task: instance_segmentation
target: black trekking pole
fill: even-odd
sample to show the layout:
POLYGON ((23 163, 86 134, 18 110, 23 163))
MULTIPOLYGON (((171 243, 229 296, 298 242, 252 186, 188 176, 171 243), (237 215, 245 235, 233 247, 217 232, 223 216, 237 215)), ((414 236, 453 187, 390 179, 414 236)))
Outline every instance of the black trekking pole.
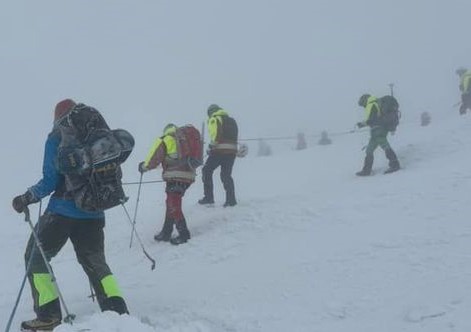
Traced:
POLYGON ((95 302, 96 294, 94 292, 93 286, 91 282, 89 282, 90 288, 90 295, 88 297, 92 299, 92 302, 95 302))
POLYGON ((124 204, 125 203, 121 203, 121 207, 122 206, 124 210, 128 220, 132 227, 133 233, 135 233, 137 239, 145 255, 151 262, 151 270, 153 270, 155 269, 156 261, 149 255, 145 249, 141 239, 135 228, 129 213, 127 209, 124 204))
MULTIPOLYGON (((6 327, 5 332, 9 332, 14 317, 20 300, 28 277, 29 272, 31 267, 33 254, 35 250, 36 246, 33 246, 30 256, 27 263, 24 276, 13 308, 11 313, 6 327)), ((41 215, 42 205, 42 201, 40 201, 39 204, 39 218, 41 215)), ((25 222, 27 217, 25 210, 25 222)))
POLYGON ((66 314, 66 317, 63 319, 65 323, 73 324, 73 320, 77 317, 69 312, 57 282, 56 278, 48 261, 47 258, 35 229, 31 221, 28 207, 26 207, 24 211, 25 215, 25 220, 30 226, 35 243, 40 252, 49 274, 51 275, 51 279, 52 283, 56 289, 57 293, 58 293, 59 299, 63 307, 66 314))
POLYGON ((204 148, 205 128, 205 123, 203 120, 201 128, 201 152, 200 159, 203 163, 204 159, 204 148))
POLYGON ((137 196, 134 213, 134 217, 132 223, 132 230, 130 240, 130 248, 132 247, 133 237, 135 229, 137 215, 139 202, 140 198, 141 189, 143 177, 143 172, 141 172, 140 177, 139 183, 137 196))

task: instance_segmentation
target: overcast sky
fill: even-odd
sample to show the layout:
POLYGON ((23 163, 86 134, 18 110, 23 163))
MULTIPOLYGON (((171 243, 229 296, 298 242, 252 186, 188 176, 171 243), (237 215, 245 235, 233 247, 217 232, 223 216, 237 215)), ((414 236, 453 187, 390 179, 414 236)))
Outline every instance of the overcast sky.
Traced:
POLYGON ((135 163, 143 158, 153 140, 168 122, 200 124, 205 119, 207 105, 216 102, 226 109, 239 121, 241 137, 293 135, 299 130, 316 133, 323 129, 334 131, 348 130, 363 115, 356 103, 360 94, 367 92, 379 95, 388 93, 388 83, 394 83, 405 119, 413 120, 422 111, 458 114, 451 106, 459 100, 458 81, 454 72, 457 66, 471 66, 471 45, 469 36, 471 5, 470 0, 285 0, 136 0, 132 1, 114 0, 46 1, 2 0, 0 4, 0 82, 3 118, 1 136, 4 155, 1 176, 2 183, 11 188, 1 192, 8 199, 2 207, 9 208, 11 195, 34 183, 40 176, 44 140, 51 126, 54 104, 65 96, 92 105, 101 110, 112 127, 124 127, 136 136, 137 145, 130 162, 135 163))

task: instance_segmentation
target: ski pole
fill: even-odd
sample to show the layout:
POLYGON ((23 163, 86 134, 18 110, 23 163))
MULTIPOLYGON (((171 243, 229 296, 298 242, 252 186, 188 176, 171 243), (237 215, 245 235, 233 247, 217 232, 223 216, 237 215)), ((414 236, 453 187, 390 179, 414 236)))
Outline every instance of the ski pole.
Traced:
POLYGON ((20 289, 17 295, 14 306, 11 313, 6 327, 5 332, 9 332, 10 330, 13 319, 16 313, 17 308, 22 295, 23 290, 25 286, 31 264, 33 255, 30 255, 30 257, 28 261, 24 277, 21 284, 20 289))
POLYGON ((145 249, 141 239, 135 228, 129 213, 127 209, 124 204, 125 203, 121 203, 121 205, 123 208, 127 217, 127 219, 133 228, 133 233, 135 233, 137 239, 145 255, 151 262, 151 270, 153 270, 155 269, 156 261, 149 255, 145 249))
POLYGON ((88 297, 92 299, 92 302, 95 302, 96 293, 95 295, 94 291, 93 286, 91 282, 89 282, 90 288, 90 295, 88 297))
POLYGON ((201 128, 201 151, 200 160, 203 161, 204 161, 204 150, 205 128, 205 123, 203 120, 201 128))
MULTIPOLYGON (((27 263, 24 276, 13 308, 6 326, 5 332, 9 332, 14 317, 16 313, 17 308, 22 295, 23 290, 25 286, 28 275, 31 267, 33 254, 35 250, 36 246, 33 246, 30 256, 27 263)), ((41 215, 42 205, 42 201, 40 201, 39 204, 39 218, 41 215)), ((25 222, 27 216, 25 211, 25 222)))
POLYGON ((28 207, 26 207, 24 211, 25 215, 25 220, 30 226, 35 243, 40 252, 49 274, 51 275, 51 279, 52 283, 56 289, 57 293, 58 293, 59 299, 63 307, 66 314, 66 316, 63 321, 72 325, 74 320, 76 316, 70 313, 67 307, 61 292, 55 276, 49 263, 46 255, 42 247, 41 243, 34 227, 31 221, 28 207))
POLYGON ((135 207, 134 213, 134 217, 132 223, 132 230, 130 240, 130 249, 132 246, 133 238, 136 222, 137 215, 139 202, 140 198, 141 189, 143 177, 143 172, 141 172, 140 177, 138 189, 138 192, 135 207))

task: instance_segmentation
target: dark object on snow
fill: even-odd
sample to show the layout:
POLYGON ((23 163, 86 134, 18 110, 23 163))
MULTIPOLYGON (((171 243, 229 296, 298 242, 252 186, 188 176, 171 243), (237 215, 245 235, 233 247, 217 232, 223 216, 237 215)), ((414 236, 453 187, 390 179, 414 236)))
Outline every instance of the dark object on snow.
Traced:
POLYGON ((258 144, 258 151, 257 155, 260 156, 270 156, 272 153, 271 147, 270 146, 265 140, 261 139, 259 139, 258 144))
POLYGON ((332 141, 328 136, 327 130, 326 132, 325 130, 321 132, 321 137, 319 141, 318 142, 319 145, 328 145, 332 143, 332 141))
POLYGON ((305 139, 305 134, 301 132, 300 131, 297 135, 297 139, 296 150, 303 150, 307 148, 306 137, 305 139))
POLYGON ((422 112, 421 114, 420 121, 421 126, 427 126, 429 125, 431 121, 431 117, 430 113, 426 112, 422 112))

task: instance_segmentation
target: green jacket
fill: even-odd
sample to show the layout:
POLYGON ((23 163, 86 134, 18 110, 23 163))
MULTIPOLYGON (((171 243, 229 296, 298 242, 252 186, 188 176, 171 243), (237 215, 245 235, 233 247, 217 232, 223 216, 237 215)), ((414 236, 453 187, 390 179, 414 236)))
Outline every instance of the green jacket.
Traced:
POLYGON ((365 119, 364 123, 369 126, 372 127, 378 126, 380 125, 380 121, 381 111, 377 98, 373 96, 370 96, 365 107, 365 119))

